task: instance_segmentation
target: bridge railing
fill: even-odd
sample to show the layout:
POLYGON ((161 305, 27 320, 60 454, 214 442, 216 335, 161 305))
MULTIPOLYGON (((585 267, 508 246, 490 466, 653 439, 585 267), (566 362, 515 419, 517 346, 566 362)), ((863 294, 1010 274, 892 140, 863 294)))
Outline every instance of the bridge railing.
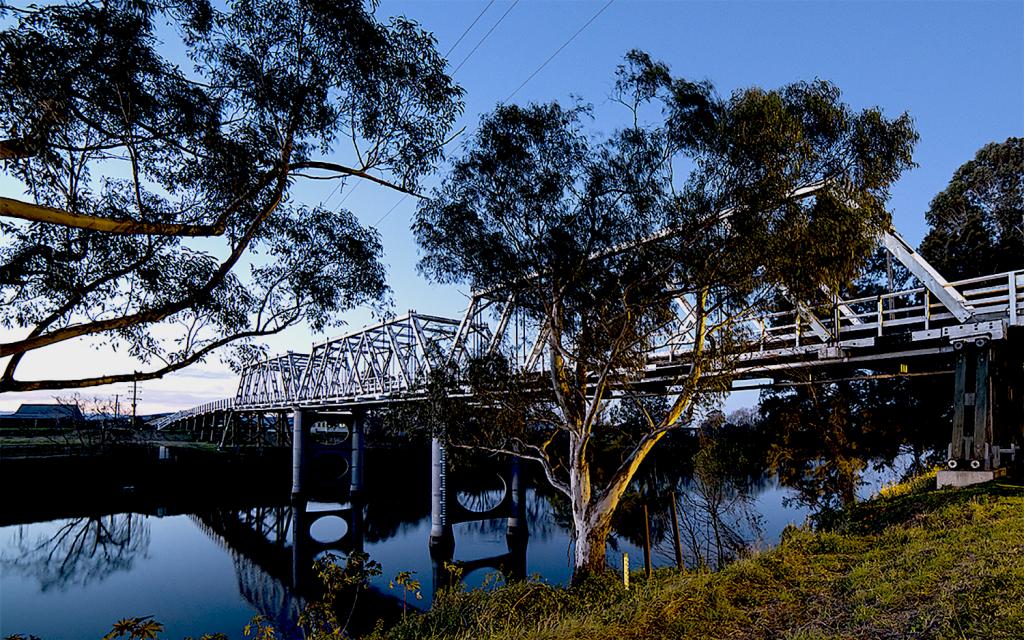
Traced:
POLYGON ((166 415, 153 421, 150 425, 157 430, 162 430, 175 423, 193 417, 221 411, 225 411, 232 410, 235 405, 235 398, 227 398, 213 401, 194 407, 166 415))
MULTIPOLYGON (((926 288, 922 286, 868 296, 835 300, 827 304, 798 304, 789 309, 770 312, 752 312, 738 319, 733 328, 746 335, 747 348, 752 351, 866 344, 874 338, 897 335, 909 336, 910 341, 932 339, 942 335, 942 328, 963 324, 926 288)), ((1024 269, 954 281, 948 285, 964 298, 973 314, 972 322, 1005 321, 1010 326, 1024 326, 1024 269)), ((666 346, 652 353, 652 359, 683 359, 693 350, 692 333, 683 332, 665 340, 666 346)))
MULTIPOLYGON (((343 402, 377 401, 423 389, 432 372, 449 365, 464 365, 469 358, 500 350, 522 372, 543 372, 547 365, 545 328, 516 310, 513 298, 474 298, 461 321, 413 312, 314 345, 309 354, 289 353, 264 359, 247 367, 242 373, 236 398, 207 404, 161 419, 164 425, 196 415, 233 408, 264 409, 343 402)), ((738 320, 739 329, 747 335, 743 353, 805 353, 826 347, 858 347, 875 345, 878 338, 899 335, 903 340, 970 339, 971 323, 1017 326, 1024 326, 1024 269, 945 283, 946 291, 964 301, 971 314, 967 324, 947 307, 935 290, 923 286, 820 304, 792 302, 792 308, 771 312, 753 310, 738 320)), ((679 322, 650 353, 651 362, 684 360, 693 349, 692 323, 688 323, 686 298, 679 296, 679 322)), ((978 331, 997 330, 986 325, 978 331)))
MULTIPOLYGON (((764 314, 752 321, 757 324, 758 348, 764 349, 779 344, 800 345, 833 343, 863 338, 931 330, 961 323, 958 319, 923 286, 850 299, 837 299, 832 303, 764 314)), ((956 281, 949 284, 967 301, 976 322, 1005 319, 1010 326, 1020 325, 1024 316, 1024 269, 956 281)))

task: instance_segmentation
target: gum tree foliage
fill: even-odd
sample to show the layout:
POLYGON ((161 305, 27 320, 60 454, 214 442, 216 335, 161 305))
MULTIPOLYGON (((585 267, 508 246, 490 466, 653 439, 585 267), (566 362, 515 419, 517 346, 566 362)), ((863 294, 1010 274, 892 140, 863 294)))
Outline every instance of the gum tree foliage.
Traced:
POLYGON ((990 143, 979 149, 975 157, 958 168, 944 191, 935 196, 926 215, 930 230, 922 242, 920 252, 945 276, 952 279, 965 278, 1024 268, 1024 138, 1012 137, 1001 143, 990 143))
POLYGON ((889 120, 876 108, 854 111, 842 102, 838 88, 824 81, 800 82, 769 91, 754 86, 720 98, 709 83, 674 78, 667 67, 634 50, 619 69, 613 95, 628 115, 628 124, 603 137, 587 133, 588 107, 554 104, 502 105, 486 116, 441 185, 419 207, 413 227, 423 252, 420 269, 438 282, 466 282, 476 290, 500 289, 515 294, 515 305, 536 324, 548 326, 546 378, 523 383, 501 360, 477 364, 482 388, 495 390, 486 406, 504 408, 466 430, 451 426, 448 436, 459 442, 521 455, 541 465, 548 481, 571 503, 576 576, 605 569, 605 544, 616 507, 645 457, 668 432, 691 424, 722 390, 735 363, 728 346, 743 337, 742 317, 766 301, 779 282, 798 295, 811 296, 824 284, 836 289, 854 277, 880 231, 891 223, 884 206, 890 185, 910 163, 916 135, 908 115, 889 120), (649 351, 681 328, 673 293, 686 295, 692 307, 690 332, 695 344, 688 373, 668 385, 646 389, 638 384, 649 351), (613 464, 595 464, 593 443, 616 427, 614 407, 627 407, 641 416, 640 427, 619 433, 622 443, 613 464), (827 185, 810 198, 793 198, 794 190, 826 179, 827 185), (645 392, 666 393, 669 402, 645 401, 645 392), (645 241, 661 230, 673 230, 656 241, 645 241))
POLYGON ((415 192, 418 179, 440 159, 445 138, 462 107, 462 90, 448 77, 432 36, 406 18, 379 19, 373 1, 243 0, 224 5, 203 0, 115 1, 2 6, 0 15, 7 26, 0 37, 0 162, 10 181, 23 187, 22 198, 0 197, 0 321, 10 337, 1 346, 0 391, 78 387, 159 376, 201 360, 224 345, 234 345, 233 358, 252 357, 248 339, 269 335, 303 321, 318 332, 354 305, 382 300, 386 294, 379 236, 361 225, 351 212, 307 203, 295 188, 301 179, 364 179, 402 192, 415 192), (145 370, 69 380, 20 380, 14 377, 24 355, 83 337, 141 360, 145 370))
MULTIPOLYGON (((754 422, 756 433, 749 434, 753 446, 765 453, 765 465, 783 484, 796 491, 793 501, 811 509, 813 517, 822 522, 855 501, 865 471, 873 465, 879 469, 892 465, 900 454, 909 453, 914 457, 907 474, 918 473, 937 460, 938 449, 946 444, 949 433, 936 426, 950 423, 952 411, 951 395, 936 395, 936 386, 953 385, 951 377, 931 364, 916 363, 906 377, 877 377, 877 370, 849 368, 841 372, 793 372, 781 386, 762 390, 754 422)), ((854 299, 914 288, 914 276, 880 247, 865 261, 861 275, 841 291, 843 298, 854 299)), ((882 310, 897 309, 906 304, 924 304, 921 293, 898 299, 887 299, 882 310)))
MULTIPOLYGON (((797 490, 797 501, 812 508, 821 518, 854 501, 864 472, 872 462, 891 462, 898 454, 909 450, 915 458, 911 470, 919 470, 923 462, 937 458, 949 435, 935 426, 950 423, 952 409, 948 394, 935 397, 936 384, 952 390, 952 378, 927 376, 892 380, 869 379, 868 371, 850 371, 850 376, 865 378, 836 382, 808 379, 793 387, 769 390, 761 395, 759 426, 766 440, 769 462, 783 482, 797 490)), ((919 250, 948 279, 966 278, 1024 267, 1024 138, 1009 138, 1005 142, 987 144, 955 172, 946 189, 934 197, 926 216, 931 227, 919 250)), ((868 296, 912 286, 910 273, 878 252, 866 263, 863 275, 846 291, 849 297, 868 296)))

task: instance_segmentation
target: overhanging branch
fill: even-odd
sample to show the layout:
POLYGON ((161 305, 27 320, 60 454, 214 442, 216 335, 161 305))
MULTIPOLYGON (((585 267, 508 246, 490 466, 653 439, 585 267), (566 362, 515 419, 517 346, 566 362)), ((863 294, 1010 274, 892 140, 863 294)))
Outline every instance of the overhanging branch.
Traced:
POLYGON ((11 379, 0 380, 0 392, 18 392, 91 387, 99 385, 135 381, 158 379, 168 374, 194 364, 216 349, 235 341, 251 337, 260 337, 273 335, 284 329, 288 325, 283 325, 267 330, 256 330, 237 333, 220 339, 207 345, 181 360, 150 371, 108 375, 68 380, 44 380, 22 381, 11 379))
POLYGON ((286 184, 286 175, 283 173, 278 176, 278 183, 270 201, 252 222, 231 253, 221 264, 204 285, 193 290, 190 294, 179 300, 124 316, 69 326, 41 335, 13 342, 0 344, 0 358, 40 348, 77 337, 95 334, 141 324, 158 322, 193 305, 207 296, 222 282, 244 253, 264 221, 280 204, 286 184))
POLYGON ((227 214, 221 216, 217 223, 210 225, 142 222, 133 220, 123 220, 80 214, 42 205, 34 204, 10 198, 0 197, 0 216, 68 227, 124 235, 144 235, 198 237, 218 236, 224 233, 227 214))
POLYGON ((375 183, 414 197, 421 199, 425 197, 416 192, 394 183, 375 176, 362 169, 358 169, 335 163, 320 161, 303 161, 289 165, 289 171, 305 169, 317 169, 324 170, 365 179, 375 183))
MULTIPOLYGON (((224 234, 228 219, 246 199, 266 187, 277 174, 277 169, 268 172, 240 198, 227 207, 213 224, 170 223, 147 222, 128 219, 117 219, 83 214, 0 196, 0 216, 41 223, 121 235, 142 235, 188 237, 216 237, 224 234)), ((417 198, 424 198, 420 194, 361 170, 334 163, 319 161, 307 161, 292 164, 288 168, 288 174, 303 169, 319 169, 361 178, 417 198)), ((9 145, 19 141, 2 141, 0 145, 0 160, 16 150, 9 145)))

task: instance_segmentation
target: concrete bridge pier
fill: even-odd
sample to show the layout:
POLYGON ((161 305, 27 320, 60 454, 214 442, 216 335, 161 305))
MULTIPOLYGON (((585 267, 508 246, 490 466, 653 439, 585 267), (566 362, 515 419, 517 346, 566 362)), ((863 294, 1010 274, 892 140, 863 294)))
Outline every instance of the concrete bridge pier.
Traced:
POLYGON ((350 541, 351 551, 360 552, 364 552, 365 536, 365 530, 366 530, 364 517, 365 501, 359 496, 355 496, 350 501, 350 507, 349 516, 347 522, 349 529, 346 535, 350 541))
POLYGON ((431 441, 431 527, 429 545, 432 556, 443 557, 451 557, 454 549, 454 539, 452 527, 448 520, 447 472, 447 455, 446 446, 440 438, 434 437, 431 441))
POLYGON ((308 473, 309 457, 310 459, 312 415, 299 408, 295 408, 293 412, 292 439, 292 486, 291 491, 293 503, 298 501, 302 496, 308 473))
POLYGON ((310 549, 308 532, 310 524, 306 512, 306 501, 293 492, 291 503, 291 526, 292 532, 291 543, 291 581, 290 587, 294 594, 302 591, 308 584, 312 566, 312 556, 310 549))
POLYGON ((525 546, 529 533, 525 507, 526 485, 523 475, 522 464, 520 458, 513 458, 510 463, 509 480, 509 485, 508 489, 510 493, 509 510, 506 525, 506 536, 510 549, 521 544, 525 546))
POLYGON ((363 478, 365 443, 365 432, 366 411, 362 409, 356 409, 353 413, 350 434, 351 453, 350 460, 350 495, 354 497, 360 495, 363 491, 363 478))

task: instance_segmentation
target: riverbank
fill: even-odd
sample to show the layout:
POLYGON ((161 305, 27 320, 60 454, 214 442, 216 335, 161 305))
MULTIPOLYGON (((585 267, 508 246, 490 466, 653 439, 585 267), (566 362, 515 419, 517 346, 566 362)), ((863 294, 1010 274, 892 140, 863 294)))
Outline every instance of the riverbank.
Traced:
POLYGON ((154 442, 137 442, 73 447, 48 451, 41 445, 28 449, 28 455, 0 455, 0 485, 6 487, 4 507, 0 512, 0 526, 20 525, 35 522, 126 513, 168 515, 236 505, 249 506, 256 494, 271 502, 287 501, 290 479, 290 450, 270 449, 262 451, 218 451, 210 445, 168 442, 164 445, 154 442))
POLYGON ((146 447, 155 449, 163 446, 173 451, 184 450, 234 454, 255 452, 260 454, 265 447, 253 445, 223 449, 216 443, 197 442, 170 434, 124 430, 109 430, 105 433, 97 430, 74 430, 54 431, 40 435, 23 432, 0 431, 0 461, 30 459, 103 457, 115 453, 135 450, 146 447))
POLYGON ((937 491, 924 486, 899 486, 846 512, 826 531, 788 530, 778 547, 735 563, 716 573, 658 570, 649 581, 634 573, 628 592, 612 577, 568 590, 530 581, 490 591, 450 591, 437 597, 430 612, 408 617, 393 629, 375 634, 376 640, 498 638, 507 640, 533 638, 752 638, 1018 638, 1024 636, 1024 485, 1019 478, 956 490, 937 491))

